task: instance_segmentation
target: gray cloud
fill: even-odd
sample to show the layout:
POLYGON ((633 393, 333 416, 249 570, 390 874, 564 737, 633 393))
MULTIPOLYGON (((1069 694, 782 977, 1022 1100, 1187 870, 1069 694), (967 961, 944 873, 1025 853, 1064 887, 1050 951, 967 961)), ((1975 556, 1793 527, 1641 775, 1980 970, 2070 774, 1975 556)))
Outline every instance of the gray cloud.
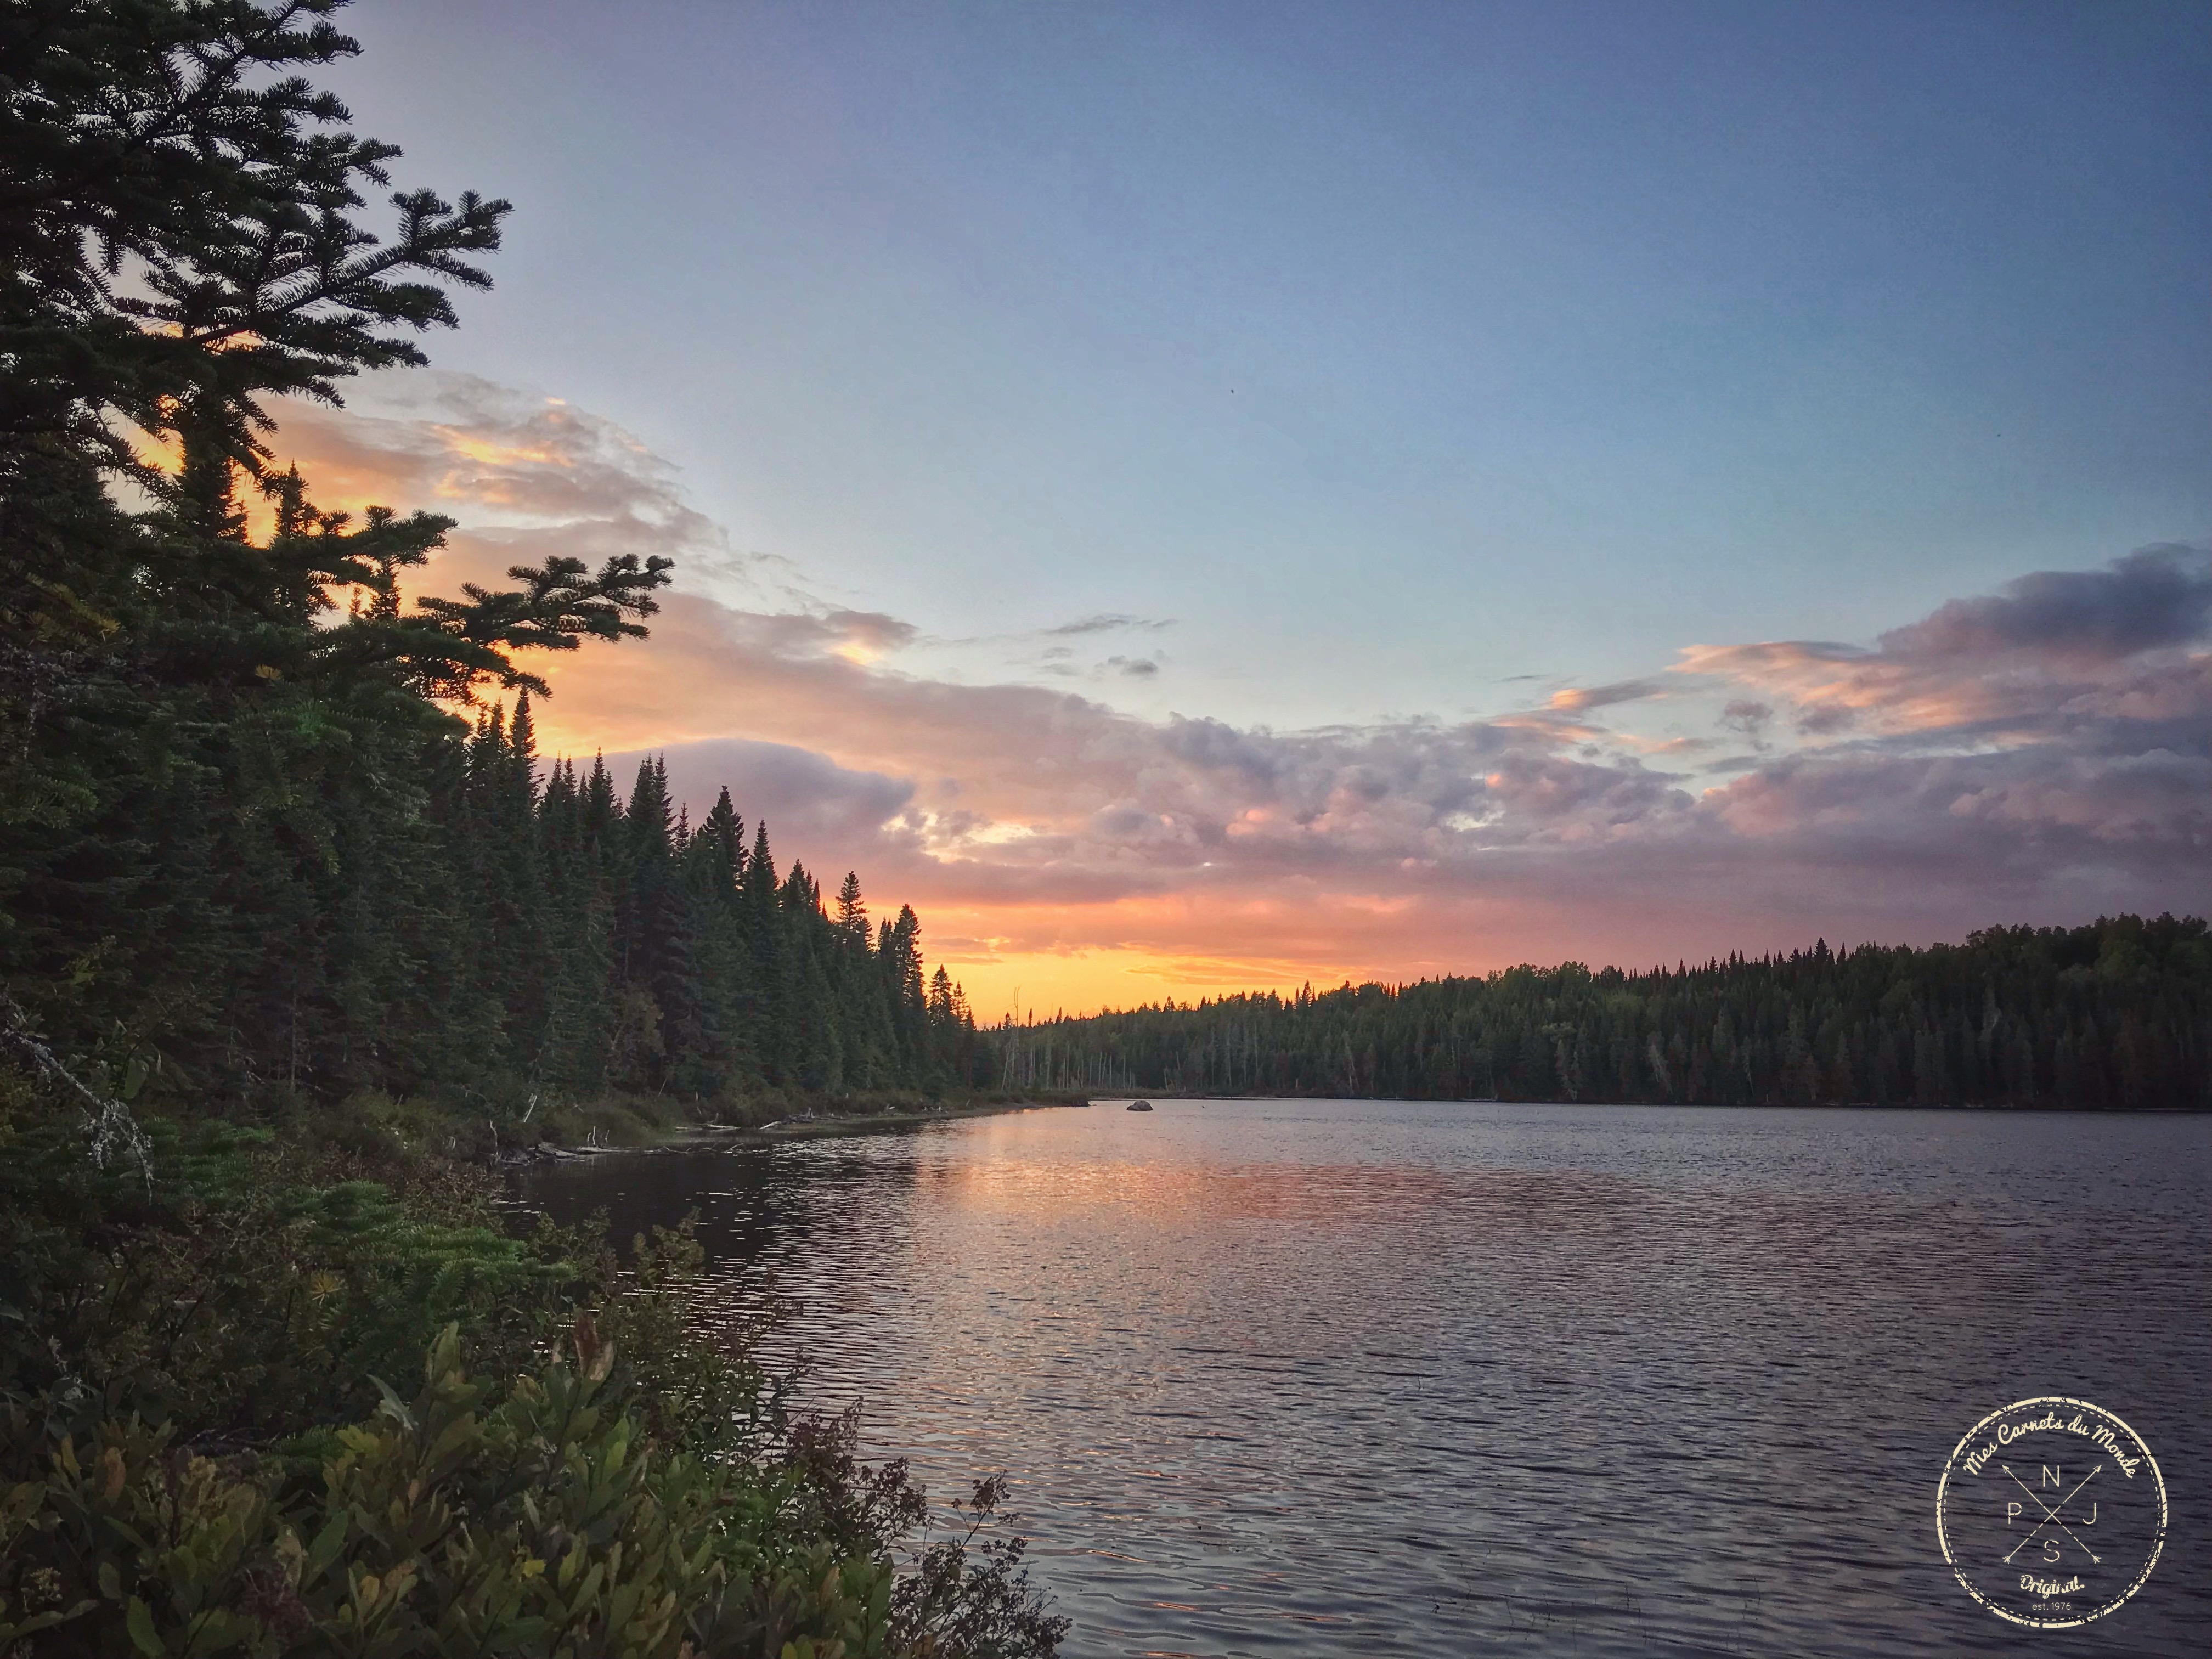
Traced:
POLYGON ((776 743, 726 738, 673 744, 657 750, 621 751, 605 757, 619 787, 627 792, 642 760, 653 754, 665 757, 672 797, 689 808, 696 823, 726 786, 750 825, 764 819, 787 861, 793 847, 815 858, 831 853, 855 855, 883 845, 890 825, 905 811, 915 794, 913 781, 842 767, 815 751, 776 743))
POLYGON ((1073 636, 1120 630, 1160 631, 1172 626, 1171 621, 1143 618, 1124 613, 1102 613, 1042 630, 1047 635, 1073 636))
POLYGON ((1756 750, 1763 752, 1768 748, 1764 733, 1775 712, 1769 703, 1752 700, 1739 699, 1731 701, 1725 705, 1722 723, 1724 727, 1741 735, 1756 750))
POLYGON ((2102 663, 2203 640, 2212 620, 2212 556, 2199 548, 2167 544, 2139 550, 2097 570, 2034 572, 2008 582, 2000 594, 1949 601, 1923 620, 1881 635, 1882 654, 1914 660, 1979 659, 2019 653, 2041 654, 2102 663))
POLYGON ((1802 738, 1932 748, 2050 740, 2123 745, 2148 740, 2142 723, 2199 720, 2208 713, 2206 632, 2212 617, 2212 555, 2172 546, 2142 550, 2093 571, 2033 573, 2008 584, 2001 593, 1950 601, 1921 620, 1884 633, 1874 650, 1814 641, 1687 648, 1677 671, 1726 681, 1787 703, 1802 738))

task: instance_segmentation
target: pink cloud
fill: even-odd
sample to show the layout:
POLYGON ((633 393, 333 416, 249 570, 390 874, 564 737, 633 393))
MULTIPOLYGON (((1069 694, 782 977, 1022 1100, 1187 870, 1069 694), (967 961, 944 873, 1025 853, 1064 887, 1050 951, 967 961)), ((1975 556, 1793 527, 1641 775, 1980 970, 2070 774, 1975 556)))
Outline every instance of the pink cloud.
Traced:
POLYGON ((1924 619, 1885 632, 1873 650, 1831 642, 1790 641, 1687 647, 1674 669, 1775 696, 1793 704, 1802 729, 1816 736, 1850 732, 1982 741, 2035 741, 2061 726, 2090 720, 2185 719, 2207 711, 2208 627, 2212 627, 2212 557, 2201 550, 2173 545, 2140 550, 2097 570, 2033 573, 2009 583, 2001 594, 1949 601, 1924 619))

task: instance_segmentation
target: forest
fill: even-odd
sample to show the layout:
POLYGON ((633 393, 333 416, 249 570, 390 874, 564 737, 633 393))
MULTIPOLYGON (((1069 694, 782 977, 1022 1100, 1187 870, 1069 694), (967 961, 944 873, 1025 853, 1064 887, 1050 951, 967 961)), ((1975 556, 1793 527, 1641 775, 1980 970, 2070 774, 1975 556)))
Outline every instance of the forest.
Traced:
MULTIPOLYGON (((540 777, 526 689, 510 726, 501 706, 479 717, 453 793, 433 817, 450 872, 442 888, 469 907, 466 933, 486 942, 503 972, 453 976, 444 1007, 462 1009, 487 1079, 574 1098, 614 1091, 674 1093, 705 1103, 730 1091, 788 1089, 813 1093, 959 1088, 988 1084, 994 1052, 980 1041, 963 990, 940 965, 925 983, 918 918, 908 906, 872 927, 857 873, 847 872, 830 909, 817 880, 798 862, 779 878, 764 822, 750 836, 726 788, 697 827, 670 799, 664 763, 643 762, 625 801, 600 760, 587 772, 558 760, 540 777), (461 856, 495 848, 498 857, 461 856)), ((411 1062, 406 1081, 343 1074, 352 1047, 333 1036, 316 1046, 328 1059, 325 1086, 428 1086, 461 1075, 462 1060, 443 1048, 411 1062)))
POLYGON ((702 1254, 683 1229, 627 1242, 514 1218, 487 1154, 600 1093, 711 1113, 741 1096, 962 1087, 988 1057, 949 978, 925 979, 913 913, 873 921, 849 878, 833 902, 724 798, 694 826, 649 762, 631 783, 533 754, 531 653, 638 647, 671 568, 661 556, 558 556, 447 596, 416 589, 452 523, 420 510, 328 510, 274 451, 285 398, 336 402, 349 376, 426 362, 418 336, 457 323, 453 293, 486 289, 508 204, 392 186, 397 147, 351 132, 346 106, 314 77, 360 50, 318 0, 15 0, 0 10, 0 1651, 13 1659, 184 1656, 1049 1656, 1065 1627, 1030 1589, 989 1480, 946 1507, 891 1466, 860 1465, 854 1420, 808 1417, 745 1343, 697 1336, 687 1315, 702 1254))
MULTIPOLYGON (((526 687, 509 722, 503 703, 482 712, 471 728, 426 732, 412 763, 361 782, 336 777, 243 823, 196 778, 177 791, 131 790, 106 822, 19 851, 13 904, 18 1006, 41 1007, 52 1029, 82 1030, 91 1056, 165 1094, 224 1098, 249 1114, 367 1092, 436 1097, 506 1120, 544 1103, 650 1094, 706 1105, 734 1093, 943 1091, 985 1082, 994 1052, 979 1041, 963 994, 941 968, 926 982, 913 910, 872 926, 856 875, 847 874, 829 914, 819 883, 798 862, 779 877, 765 823, 748 828, 725 793, 696 828, 669 799, 664 769, 647 762, 623 795, 603 765, 537 761, 526 687)), ((227 757, 220 748, 192 757, 216 769, 227 757)))
POLYGON ((693 831, 650 766, 622 793, 603 771, 538 762, 528 701, 548 688, 521 656, 643 637, 671 561, 617 554, 594 570, 565 556, 453 599, 406 591, 452 526, 434 514, 320 511, 308 480, 272 459, 273 397, 335 399, 346 375, 423 361, 410 335, 456 320, 446 289, 481 287, 507 204, 414 191, 392 198, 397 235, 380 244, 350 217, 396 151, 370 140, 312 132, 342 112, 302 80, 257 88, 241 78, 258 53, 268 70, 333 50, 324 7, 173 6, 41 7, 10 17, 10 75, 40 92, 8 105, 6 375, 0 410, 0 986, 9 1019, 139 1099, 228 1103, 250 1115, 368 1092, 436 1097, 500 1117, 613 1091, 705 1101, 733 1091, 936 1090, 977 1083, 990 1056, 946 976, 926 982, 911 910, 872 927, 850 876, 827 915, 819 883, 799 865, 778 875, 764 825, 746 826, 726 797, 693 831), (223 82, 218 38, 246 55, 223 82), (226 95, 176 103, 180 85, 226 95), (248 534, 257 500, 270 532, 248 534))
POLYGON ((2167 1109, 2212 1108, 2212 945, 2203 919, 2114 917, 2075 928, 2014 927, 1981 930, 1959 945, 1812 950, 1632 972, 1570 963, 1388 987, 1373 983, 1294 996, 1239 995, 1005 1029, 1005 1074, 1013 1085, 1193 1094, 1785 1105, 1835 1103, 2167 1109))
POLYGON ((70 988, 49 1028, 96 1022, 118 1067, 168 1093, 225 1100, 250 1115, 368 1092, 434 1098, 503 1121, 532 1115, 532 1104, 670 1095, 699 1109, 766 1091, 940 1092, 985 1082, 994 1053, 979 1041, 963 994, 941 967, 927 981, 912 908, 872 925, 857 876, 847 874, 829 913, 819 883, 798 862, 779 876, 765 823, 748 828, 726 791, 696 826, 671 802, 661 763, 643 763, 624 796, 602 763, 538 762, 526 686, 509 721, 503 702, 421 736, 417 753, 382 775, 359 781, 337 772, 251 818, 228 810, 224 788, 132 792, 107 823, 25 852, 15 891, 23 1004, 40 1006, 37 986, 70 988))

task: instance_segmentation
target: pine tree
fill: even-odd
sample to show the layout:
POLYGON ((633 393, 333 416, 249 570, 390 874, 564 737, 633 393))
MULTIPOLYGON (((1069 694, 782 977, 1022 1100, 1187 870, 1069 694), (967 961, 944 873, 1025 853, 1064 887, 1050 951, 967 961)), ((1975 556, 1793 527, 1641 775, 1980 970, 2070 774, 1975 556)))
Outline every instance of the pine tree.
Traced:
POLYGON ((696 925, 697 971, 711 1047, 708 1066, 725 1086, 745 1087, 760 1081, 759 1061, 750 1042, 750 1011, 754 1002, 752 953, 742 907, 741 887, 745 864, 744 826, 725 787, 684 851, 684 881, 696 925))
POLYGON ((398 234, 381 240, 356 214, 397 151, 343 131, 344 107, 301 75, 355 51, 311 3, 272 15, 242 3, 138 7, 123 21, 101 7, 49 7, 6 22, 8 94, 0 111, 0 334, 9 343, 0 401, 0 872, 12 925, 0 934, 0 976, 11 997, 64 1047, 159 1049, 217 1093, 313 1090, 442 1054, 467 1069, 497 1053, 499 996, 448 942, 479 918, 470 880, 439 871, 394 880, 395 859, 417 850, 409 814, 430 805, 469 736, 439 705, 469 702, 481 686, 543 688, 514 653, 640 635, 668 562, 619 556, 594 574, 567 558, 513 572, 514 589, 401 603, 398 575, 423 564, 450 525, 432 514, 320 513, 297 471, 271 464, 268 399, 290 394, 333 400, 360 370, 423 361, 410 335, 454 320, 447 288, 487 285, 471 258, 497 247, 505 204, 416 191, 396 198, 398 234), (447 1031, 396 1043, 359 1024, 450 994, 447 1031), (276 529, 264 543, 247 536, 240 492, 257 489, 276 502, 276 529), (140 463, 121 434, 134 426, 182 457, 173 475, 140 463), (363 937, 372 905, 384 905, 393 949, 363 937), (125 509, 107 486, 125 480, 149 505, 125 509))
POLYGON ((555 558, 449 599, 410 590, 452 525, 430 513, 323 511, 268 418, 279 397, 335 400, 354 374, 425 361, 413 337, 455 321, 449 290, 487 285, 476 258, 497 248, 506 204, 414 191, 392 198, 395 233, 372 231, 365 202, 398 153, 346 130, 348 113, 312 76, 356 50, 328 21, 331 3, 36 3, 0 15, 0 984, 10 1012, 67 1054, 250 1112, 368 1089, 442 1095, 477 1113, 623 1086, 700 1093, 765 1082, 890 1086, 914 1076, 904 1020, 912 974, 881 972, 853 878, 833 923, 803 867, 780 880, 761 825, 752 848, 726 791, 696 826, 653 759, 623 801, 602 759, 539 767, 532 651, 643 636, 668 560, 555 558), (173 472, 141 463, 125 433, 179 458, 173 472), (257 493, 270 505, 270 533, 249 533, 257 493))

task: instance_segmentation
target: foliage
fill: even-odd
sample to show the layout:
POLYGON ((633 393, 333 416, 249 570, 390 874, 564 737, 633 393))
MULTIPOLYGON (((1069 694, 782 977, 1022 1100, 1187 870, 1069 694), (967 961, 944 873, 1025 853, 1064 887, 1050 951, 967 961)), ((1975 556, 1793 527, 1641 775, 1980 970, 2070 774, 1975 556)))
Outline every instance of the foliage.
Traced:
POLYGON ((541 1338, 576 1269, 550 1240, 535 1248, 500 1231, 466 1174, 436 1160, 363 1157, 331 1144, 281 1146, 267 1130, 148 1120, 154 1180, 133 1168, 93 1166, 66 1117, 37 1115, 16 1127, 0 1171, 0 1243, 10 1270, 0 1346, 0 1395, 60 1431, 82 1431, 102 1418, 127 1411, 188 1422, 198 1437, 227 1443, 270 1440, 368 1407, 369 1370, 421 1351, 436 1322, 465 1317, 479 1342, 518 1364, 541 1338))
POLYGON ((1031 1610, 1018 1573, 933 1551, 921 1572, 902 1578, 870 1547, 873 1537, 812 1534, 788 1523, 792 1498, 809 1486, 808 1455, 759 1468, 658 1449, 644 1434, 611 1345, 580 1320, 572 1364, 556 1361, 500 1390, 467 1378, 452 1326, 431 1346, 422 1389, 408 1401, 386 1389, 375 1416, 344 1428, 312 1474, 267 1457, 194 1455, 137 1419, 105 1421, 84 1445, 63 1438, 41 1480, 17 1483, 0 1500, 0 1651, 26 1639, 36 1654, 394 1656, 852 1656, 1050 1651, 1059 1628, 1031 1610))
POLYGON ((0 1315, 0 1647, 12 1659, 99 1653, 400 1654, 781 1654, 1045 1655, 1065 1626, 1039 1607, 1012 1542, 936 1543, 901 1565, 900 1544, 928 1520, 928 1506, 899 1464, 868 1470, 855 1459, 853 1425, 793 1415, 784 1384, 754 1364, 744 1332, 728 1347, 695 1338, 690 1304, 701 1254, 684 1231, 638 1241, 628 1267, 596 1237, 549 1226, 519 1238, 495 1226, 485 1181, 434 1144, 437 1118, 362 1102, 349 1116, 373 1133, 329 1134, 320 1113, 289 1133, 149 1119, 156 1179, 90 1164, 65 1114, 42 1112, 16 1085, 0 1170, 0 1237, 11 1287, 0 1315), (423 1387, 404 1403, 381 1381, 421 1364, 423 1387))
POLYGON ((1760 1104, 1852 1103, 2200 1109, 2212 1106, 2212 943, 2203 919, 2121 917, 2077 928, 1999 927, 1974 933, 1963 946, 1829 948, 1634 974, 1568 963, 1389 988, 1372 983, 1317 994, 1241 996, 1000 1029, 1004 1073, 1009 1083, 1199 1093, 1760 1104))

